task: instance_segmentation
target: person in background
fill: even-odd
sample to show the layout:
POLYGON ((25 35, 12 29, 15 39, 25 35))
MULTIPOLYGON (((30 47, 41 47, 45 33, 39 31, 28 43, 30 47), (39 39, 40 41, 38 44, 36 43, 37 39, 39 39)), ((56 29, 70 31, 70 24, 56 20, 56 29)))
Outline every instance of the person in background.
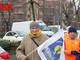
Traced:
POLYGON ((66 38, 64 38, 64 42, 65 52, 65 60, 75 60, 76 56, 79 54, 79 47, 80 43, 79 42, 79 38, 77 38, 76 33, 77 35, 77 31, 75 27, 70 27, 68 33, 68 37, 66 38))
POLYGON ((67 31, 64 35, 64 38, 68 37, 68 32, 69 28, 72 26, 68 26, 66 29, 67 31))
MULTIPOLYGON (((40 28, 39 29, 39 24, 36 22, 32 22, 30 25, 30 33, 24 37, 20 44, 16 50, 16 55, 18 60, 41 60, 37 53, 37 51, 35 51, 32 53, 31 52, 34 50, 40 45, 48 39, 48 37, 46 35, 42 34, 40 28), (28 57, 27 55, 30 53, 31 53, 28 57)), ((27 28, 27 27, 26 26, 26 28, 27 28)))

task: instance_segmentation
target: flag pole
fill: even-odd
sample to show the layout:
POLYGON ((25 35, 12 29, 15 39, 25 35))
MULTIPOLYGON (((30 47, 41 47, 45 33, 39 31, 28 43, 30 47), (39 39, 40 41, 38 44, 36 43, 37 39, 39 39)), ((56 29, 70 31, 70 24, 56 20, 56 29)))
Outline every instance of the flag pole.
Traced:
POLYGON ((27 57, 37 50, 37 48, 35 49, 26 56, 27 57))

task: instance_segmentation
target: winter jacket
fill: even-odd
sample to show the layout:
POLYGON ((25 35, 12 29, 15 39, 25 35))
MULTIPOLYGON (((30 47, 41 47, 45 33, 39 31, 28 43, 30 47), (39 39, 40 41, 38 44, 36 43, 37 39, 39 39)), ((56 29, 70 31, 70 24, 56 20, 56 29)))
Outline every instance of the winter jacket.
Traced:
MULTIPOLYGON (((20 60, 22 56, 26 55, 24 56, 26 56, 30 53, 35 49, 37 48, 36 44, 33 42, 31 38, 33 38, 38 45, 40 45, 48 39, 48 37, 46 35, 42 34, 40 34, 42 35, 36 38, 34 38, 28 34, 28 35, 24 37, 22 41, 16 50, 16 55, 18 60, 20 60)), ((26 60, 41 60, 37 53, 37 51, 34 52, 30 55, 28 56, 26 60)))
POLYGON ((64 35, 64 38, 68 37, 69 35, 67 31, 64 35))
POLYGON ((75 60, 75 58, 76 56, 71 54, 72 49, 73 50, 75 50, 79 52, 79 39, 76 37, 75 39, 71 39, 68 37, 66 38, 64 38, 65 50, 65 52, 67 51, 70 52, 70 54, 68 53, 65 53, 65 58, 65 60, 75 60))

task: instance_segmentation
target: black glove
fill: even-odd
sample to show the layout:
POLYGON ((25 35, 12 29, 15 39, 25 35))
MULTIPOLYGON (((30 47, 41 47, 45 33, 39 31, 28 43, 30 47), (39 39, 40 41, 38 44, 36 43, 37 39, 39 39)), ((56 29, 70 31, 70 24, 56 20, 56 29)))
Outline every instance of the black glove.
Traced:
POLYGON ((75 60, 80 60, 80 53, 76 56, 75 60))
POLYGON ((71 54, 76 55, 78 55, 80 53, 76 51, 71 51, 71 54))

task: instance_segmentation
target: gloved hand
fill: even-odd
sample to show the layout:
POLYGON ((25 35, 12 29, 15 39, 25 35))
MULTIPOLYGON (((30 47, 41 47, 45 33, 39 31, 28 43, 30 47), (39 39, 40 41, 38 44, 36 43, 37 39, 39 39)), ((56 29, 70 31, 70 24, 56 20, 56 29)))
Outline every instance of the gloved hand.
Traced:
POLYGON ((74 50, 70 52, 72 53, 70 54, 77 55, 80 53, 74 50))
POLYGON ((75 60, 80 60, 80 53, 76 56, 75 60))

